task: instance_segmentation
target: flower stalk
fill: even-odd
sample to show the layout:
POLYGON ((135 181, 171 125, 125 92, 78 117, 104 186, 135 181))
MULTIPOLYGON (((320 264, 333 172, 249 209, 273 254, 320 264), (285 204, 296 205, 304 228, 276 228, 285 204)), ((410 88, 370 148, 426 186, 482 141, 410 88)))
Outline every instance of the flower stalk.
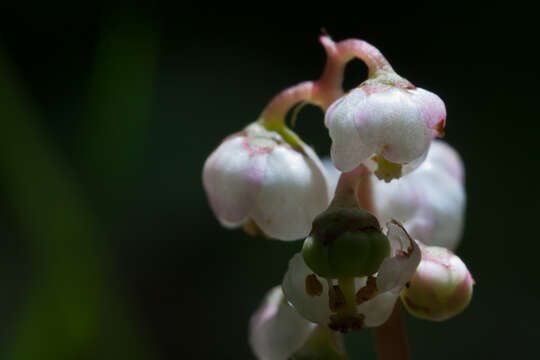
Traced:
POLYGON ((380 326, 374 329, 374 336, 375 334, 377 356, 379 360, 410 360, 408 338, 401 304, 400 302, 396 302, 394 309, 388 320, 380 326))

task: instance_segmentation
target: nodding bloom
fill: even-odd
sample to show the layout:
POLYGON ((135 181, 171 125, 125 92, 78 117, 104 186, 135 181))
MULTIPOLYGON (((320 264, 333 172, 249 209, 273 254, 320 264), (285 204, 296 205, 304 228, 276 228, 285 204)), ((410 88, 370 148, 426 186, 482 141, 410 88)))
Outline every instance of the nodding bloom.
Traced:
POLYGON ((308 236, 313 219, 328 206, 329 196, 325 173, 320 160, 312 149, 306 145, 291 131, 283 127, 275 129, 260 123, 253 123, 240 132, 225 139, 205 162, 203 172, 203 183, 212 209, 217 217, 224 226, 233 227, 246 223, 255 224, 264 234, 272 238, 283 240, 293 240, 308 236))
POLYGON ((374 72, 370 78, 344 96, 335 101, 326 112, 325 122, 332 140, 331 155, 336 167, 343 172, 350 171, 362 163, 373 169, 378 177, 388 182, 410 171, 422 161, 428 151, 431 139, 442 134, 446 119, 445 103, 436 95, 426 90, 416 87, 389 68, 374 72))
POLYGON ((422 259, 414 276, 401 293, 401 299, 410 313, 418 317, 429 320, 442 321, 461 313, 468 305, 472 297, 474 281, 466 266, 461 259, 446 248, 434 246, 421 246, 422 252, 422 259))
POLYGON ((392 222, 387 225, 388 230, 387 237, 380 232, 380 228, 372 227, 377 221, 367 215, 358 213, 353 215, 350 219, 356 218, 339 234, 334 233, 337 228, 330 227, 318 234, 314 233, 305 241, 302 253, 296 254, 290 262, 282 284, 284 293, 287 299, 304 318, 336 331, 346 332, 367 327, 375 327, 384 323, 392 312, 396 301, 403 286, 412 278, 420 261, 421 254, 418 246, 397 222, 392 222), (361 228, 351 228, 353 223, 362 223, 361 228), (365 221, 358 221, 358 217, 368 217, 365 221), (327 239, 331 239, 329 243, 323 244, 327 239))
POLYGON ((345 358, 343 345, 341 336, 318 326, 318 325, 303 318, 287 303, 280 286, 276 286, 267 293, 262 303, 251 318, 249 325, 249 344, 259 360, 285 360, 293 358, 301 358, 312 359, 314 354, 319 354, 323 350, 333 355, 333 359, 345 358))
MULTIPOLYGON (((445 142, 438 140, 433 140, 425 160, 416 170, 397 180, 389 183, 381 182, 373 175, 371 183, 373 190, 374 213, 382 225, 393 219, 400 222, 411 236, 427 245, 441 246, 453 250, 457 248, 463 233, 466 196, 464 186, 464 170, 463 163, 455 150, 445 142)), ((335 189, 340 172, 335 168, 330 160, 326 158, 323 160, 331 193, 335 189)))
POLYGON ((464 169, 462 161, 456 151, 444 142, 435 140, 432 143, 426 159, 415 171, 392 183, 386 183, 373 179, 375 213, 381 224, 393 219, 401 221, 411 236, 427 245, 441 246, 452 250, 456 250, 463 232, 466 195, 464 187, 464 169))

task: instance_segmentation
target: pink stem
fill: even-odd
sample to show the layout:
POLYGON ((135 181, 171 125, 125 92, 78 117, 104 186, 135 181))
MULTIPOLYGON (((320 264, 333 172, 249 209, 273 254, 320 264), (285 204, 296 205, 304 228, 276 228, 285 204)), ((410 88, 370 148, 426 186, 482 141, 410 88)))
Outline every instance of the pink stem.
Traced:
POLYGON ((355 57, 359 58, 366 63, 369 73, 369 77, 379 70, 384 70, 393 71, 392 67, 380 51, 372 45, 365 41, 356 39, 350 39, 339 42, 337 46, 342 62, 346 63, 355 57))
POLYGON ((410 359, 407 333, 404 321, 401 302, 397 301, 393 311, 389 319, 382 325, 374 329, 376 341, 376 349, 379 360, 408 360, 410 359))
POLYGON ((374 206, 371 181, 370 176, 371 173, 365 165, 361 164, 353 170, 349 172, 341 174, 337 184, 334 198, 331 206, 334 205, 355 207, 357 206, 371 213, 374 211, 374 206))
POLYGON ((271 122, 276 121, 283 122, 288 111, 296 104, 301 101, 308 102, 321 107, 325 111, 336 100, 343 95, 342 84, 346 63, 355 57, 357 57, 364 61, 368 67, 370 77, 378 70, 393 71, 389 63, 379 50, 372 45, 362 40, 354 39, 350 39, 335 43, 328 35, 321 35, 319 40, 324 48, 327 56, 327 60, 323 72, 317 81, 306 81, 293 86, 286 89, 277 94, 268 104, 260 115, 260 119, 267 122, 271 122))
POLYGON ((263 111, 260 118, 266 121, 283 121, 290 108, 300 101, 305 101, 320 106, 325 110, 338 98, 343 95, 343 91, 341 87, 343 76, 345 66, 341 60, 335 44, 329 36, 323 35, 319 39, 326 52, 327 57, 327 61, 321 77, 316 81, 308 81, 297 84, 282 91, 273 98, 263 111))

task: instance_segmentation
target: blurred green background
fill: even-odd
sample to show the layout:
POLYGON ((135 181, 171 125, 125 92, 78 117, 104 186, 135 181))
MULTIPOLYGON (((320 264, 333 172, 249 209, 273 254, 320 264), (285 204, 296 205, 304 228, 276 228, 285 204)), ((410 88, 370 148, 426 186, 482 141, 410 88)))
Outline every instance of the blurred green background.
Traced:
MULTIPOLYGON (((538 58, 533 57, 534 22, 507 26, 516 15, 499 8, 495 17, 479 8, 470 18, 489 22, 443 23, 438 19, 456 9, 404 5, 385 15, 378 10, 359 7, 332 9, 319 14, 285 12, 268 5, 257 13, 245 13, 244 3, 237 6, 182 3, 172 7, 162 5, 121 7, 108 4, 98 6, 2 5, 0 11, 0 320, 0 359, 253 359, 247 343, 247 321, 268 289, 280 282, 290 258, 302 246, 300 242, 281 243, 222 229, 210 210, 200 181, 203 161, 225 136, 237 131, 255 119, 268 100, 281 89, 304 80, 318 78, 325 58, 317 37, 323 25, 336 40, 352 37, 363 38, 380 48, 398 72, 418 86, 434 91, 446 102, 448 117, 446 140, 460 152, 465 162, 468 199, 465 235, 458 251, 477 281, 472 304, 462 315, 441 324, 406 317, 414 359, 503 358, 535 350, 540 335, 539 242, 535 230, 539 211, 538 162, 538 58)), ((330 142, 319 110, 308 106, 300 113, 295 130, 321 155, 328 154, 330 142)), ((376 357, 370 330, 347 335, 345 341, 353 359, 376 357)), ((345 86, 350 89, 366 77, 366 68, 357 60, 347 67, 345 86)))

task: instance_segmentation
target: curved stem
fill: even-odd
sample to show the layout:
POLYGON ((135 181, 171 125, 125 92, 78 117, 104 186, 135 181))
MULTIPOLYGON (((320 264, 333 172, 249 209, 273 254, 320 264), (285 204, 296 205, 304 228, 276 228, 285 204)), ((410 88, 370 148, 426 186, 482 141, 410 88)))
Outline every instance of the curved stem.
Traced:
POLYGON ((360 59, 366 63, 369 72, 368 76, 372 76, 376 72, 380 70, 393 71, 391 65, 379 50, 369 43, 365 41, 357 39, 349 39, 339 42, 337 45, 337 49, 343 62, 346 63, 356 57, 360 59))
POLYGON ((379 70, 394 71, 389 63, 379 50, 367 42, 357 39, 350 39, 335 43, 328 35, 323 35, 318 38, 326 53, 327 59, 323 72, 317 81, 306 81, 290 87, 277 94, 267 105, 259 117, 262 122, 276 122, 283 123, 287 112, 297 103, 303 101, 319 106, 325 111, 333 102, 343 95, 342 83, 346 64, 351 60, 356 57, 364 61, 368 68, 370 78, 379 70))
POLYGON ((397 301, 393 311, 389 319, 385 323, 374 330, 376 341, 376 349, 379 360, 410 360, 408 340, 403 315, 401 302, 397 301))
POLYGON ((275 96, 265 108, 260 116, 261 121, 270 122, 276 121, 283 122, 289 109, 299 102, 304 101, 319 106, 325 110, 338 98, 344 94, 341 87, 344 71, 344 64, 341 60, 335 44, 329 36, 323 35, 319 39, 326 52, 327 60, 323 72, 317 81, 308 81, 297 84, 284 90, 275 96))

